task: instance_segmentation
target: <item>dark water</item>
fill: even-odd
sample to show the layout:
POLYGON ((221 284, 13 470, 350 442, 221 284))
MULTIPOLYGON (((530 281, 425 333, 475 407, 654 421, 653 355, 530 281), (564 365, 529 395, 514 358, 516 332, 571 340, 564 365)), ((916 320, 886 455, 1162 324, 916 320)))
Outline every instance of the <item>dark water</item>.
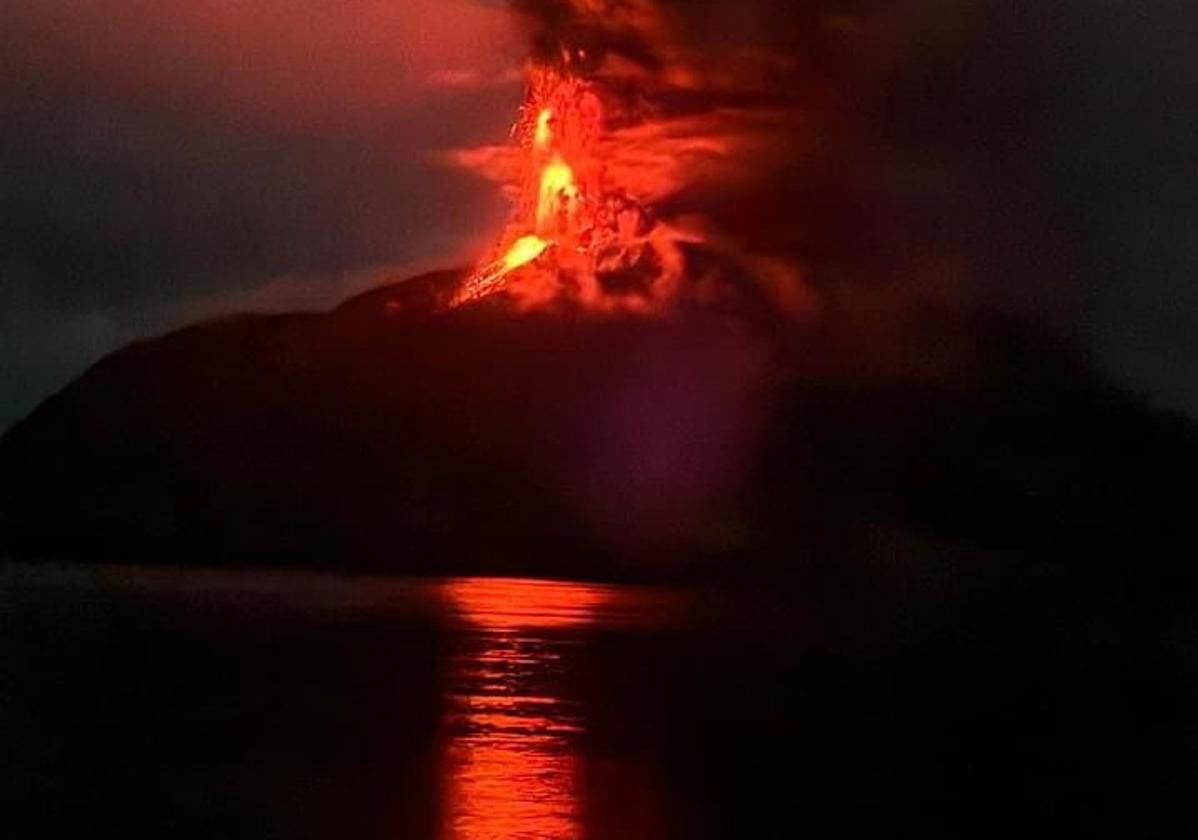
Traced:
POLYGON ((982 626, 922 600, 883 598, 838 624, 833 610, 783 591, 629 587, 489 579, 419 580, 14 567, 0 567, 3 671, 0 695, 5 836, 336 838, 660 838, 838 836, 906 836, 913 828, 956 836, 998 835, 1034 821, 1095 836, 1117 825, 1181 827, 1192 817, 1187 773, 1190 713, 1177 712, 1177 687, 1160 668, 1140 668, 1148 677, 1113 678, 1129 661, 1101 658, 1065 679, 1055 672, 1078 657, 1043 659, 1035 653, 1062 643, 1050 634, 1014 642, 968 637, 982 626))
MULTIPOLYGON (((730 606, 698 591, 604 586, 527 580, 463 579, 432 581, 13 567, 4 575, 4 765, 9 824, 30 837, 80 831, 106 836, 516 838, 659 837, 679 832, 687 819, 663 765, 672 735, 666 717, 698 711, 705 702, 679 703, 713 677, 735 637, 766 639, 780 631, 758 604, 747 622, 727 615, 708 631, 697 624, 730 606)), ((729 708, 702 722, 702 728, 745 728, 745 719, 729 708)), ((693 752, 686 744, 675 760, 687 765, 693 752)))

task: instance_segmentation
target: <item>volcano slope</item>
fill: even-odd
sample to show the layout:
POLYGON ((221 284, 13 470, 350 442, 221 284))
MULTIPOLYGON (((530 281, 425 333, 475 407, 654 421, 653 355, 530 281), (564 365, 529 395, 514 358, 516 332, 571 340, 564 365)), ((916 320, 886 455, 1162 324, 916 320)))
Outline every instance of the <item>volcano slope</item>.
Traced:
MULTIPOLYGON (((745 663, 745 680, 712 680, 705 660, 664 629, 653 640, 678 656, 693 692, 659 697, 645 671, 649 649, 627 640, 599 648, 620 659, 597 674, 628 674, 606 688, 673 721, 660 733, 697 803, 720 803, 737 824, 712 836, 741 836, 744 823, 774 812, 755 805, 808 793, 804 819, 862 826, 862 833, 1005 836, 1034 819, 1071 835, 1174 836, 1192 826, 1193 646, 1194 541, 1189 521, 1198 446, 1187 424, 1148 411, 1085 372, 1059 345, 996 319, 930 312, 901 328, 867 329, 831 318, 805 326, 782 324, 754 305, 698 306, 661 318, 513 312, 498 299, 445 311, 459 276, 444 273, 377 290, 330 313, 231 318, 133 346, 106 359, 12 430, 0 444, 0 553, 38 560, 244 567, 307 567, 341 572, 528 575, 616 580, 686 581, 755 591, 782 607, 784 643, 755 648, 736 632, 725 637, 745 663), (719 728, 716 752, 681 721, 729 721, 765 713, 777 738, 757 743, 734 724, 719 728), (694 774, 710 767, 772 768, 730 788, 726 773, 694 774), (778 676, 759 694, 760 669, 778 676)), ((729 612, 704 631, 724 639, 727 628, 774 620, 729 612)))
POLYGON ((1129 566, 1161 584, 1189 573, 1188 488, 1198 465, 1198 442, 1184 421, 1154 414, 1085 371, 1061 346, 998 319, 933 313, 902 334, 860 336, 845 324, 783 325, 752 304, 691 306, 666 317, 513 312, 498 299, 446 310, 461 275, 441 272, 375 290, 329 312, 228 318, 130 346, 99 363, 9 432, 0 444, 0 550, 10 556, 165 564, 283 566, 410 573, 496 573, 623 578, 751 575, 762 569, 796 572, 835 556, 918 544, 1068 564, 1129 566))

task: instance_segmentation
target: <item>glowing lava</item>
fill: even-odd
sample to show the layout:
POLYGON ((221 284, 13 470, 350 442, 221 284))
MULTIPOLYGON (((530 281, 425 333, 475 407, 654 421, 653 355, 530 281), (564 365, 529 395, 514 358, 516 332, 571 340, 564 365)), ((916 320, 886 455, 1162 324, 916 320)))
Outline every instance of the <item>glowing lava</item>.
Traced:
POLYGON ((504 266, 509 270, 514 270, 535 260, 553 244, 535 235, 523 237, 516 242, 503 259, 504 266))
POLYGON ((535 145, 539 149, 547 148, 552 139, 552 130, 550 127, 550 122, 554 113, 548 109, 543 109, 538 113, 536 128, 534 136, 535 145))
POLYGON ((520 145, 521 171, 513 192, 519 196, 514 215, 495 253, 464 282, 453 303, 457 306, 504 290, 522 308, 563 302, 594 309, 648 309, 670 295, 682 270, 676 235, 667 227, 653 223, 640 203, 625 191, 613 187, 607 175, 612 151, 604 123, 604 109, 594 83, 574 72, 579 55, 565 51, 561 67, 529 66, 528 100, 514 132, 520 145))
POLYGON ((534 235, 520 237, 501 257, 478 270, 460 291, 456 302, 461 303, 482 298, 496 290, 510 273, 536 260, 555 243, 534 235))
POLYGON ((544 233, 556 219, 564 215, 568 227, 577 210, 577 203, 581 197, 576 184, 572 168, 560 158, 556 158, 544 168, 541 178, 540 190, 537 213, 537 230, 544 233))

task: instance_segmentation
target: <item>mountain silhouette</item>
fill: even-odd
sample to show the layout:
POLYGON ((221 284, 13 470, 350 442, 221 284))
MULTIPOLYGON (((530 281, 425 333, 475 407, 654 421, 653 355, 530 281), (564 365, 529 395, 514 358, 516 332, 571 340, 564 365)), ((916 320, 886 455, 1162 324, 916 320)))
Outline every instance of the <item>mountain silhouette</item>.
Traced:
POLYGON ((843 324, 781 324, 756 306, 695 306, 666 317, 513 311, 498 299, 446 310, 461 274, 443 271, 373 290, 329 312, 229 317, 129 346, 97 364, 0 439, 0 554, 36 559, 230 566, 280 566, 415 573, 493 573, 618 578, 753 574, 756 569, 803 569, 866 543, 883 555, 898 543, 956 547, 1070 568, 1136 568, 1141 578, 1166 587, 1188 576, 1190 484, 1198 470, 1198 438, 1184 420, 1154 413, 1093 375, 1057 342, 995 317, 933 314, 902 338, 862 337, 843 324), (954 356, 963 335, 975 350, 964 374, 936 360, 954 356))

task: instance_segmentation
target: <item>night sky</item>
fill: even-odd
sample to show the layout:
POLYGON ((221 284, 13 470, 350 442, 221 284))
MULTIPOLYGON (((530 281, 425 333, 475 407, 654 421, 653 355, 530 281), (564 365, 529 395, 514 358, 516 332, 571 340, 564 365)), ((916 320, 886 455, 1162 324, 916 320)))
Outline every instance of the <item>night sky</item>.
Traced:
MULTIPOLYGON (((383 278, 470 262, 500 229, 506 205, 493 186, 446 165, 439 155, 449 149, 504 141, 520 98, 519 65, 528 47, 499 0, 0 0, 0 429, 8 425, 99 357, 131 340, 223 312, 328 305, 383 278)), ((863 49, 897 56, 895 126, 926 123, 925 158, 1005 180, 1013 197, 1002 205, 1056 244, 1050 261, 1070 293, 1064 329, 1091 353, 1098 366, 1160 405, 1198 416, 1198 290, 1192 272, 1198 260, 1198 57, 1198 14, 1190 2, 983 0, 819 1, 821 21, 888 38, 860 39, 863 49)), ((1043 296, 1042 275, 1019 268, 1038 262, 1039 237, 1010 263, 1006 284, 1035 309, 1043 296)), ((794 6, 726 2, 727 14, 770 27, 770 10, 794 6)))
POLYGON ((326 306, 388 274, 468 262, 501 222, 506 208, 491 186, 437 162, 438 150, 503 137, 519 102, 522 47, 506 11, 467 0, 338 0, 334 2, 199 0, 4 0, 0 13, 0 353, 0 427, 7 425, 98 357, 137 336, 158 333, 197 318, 248 307, 326 306))

